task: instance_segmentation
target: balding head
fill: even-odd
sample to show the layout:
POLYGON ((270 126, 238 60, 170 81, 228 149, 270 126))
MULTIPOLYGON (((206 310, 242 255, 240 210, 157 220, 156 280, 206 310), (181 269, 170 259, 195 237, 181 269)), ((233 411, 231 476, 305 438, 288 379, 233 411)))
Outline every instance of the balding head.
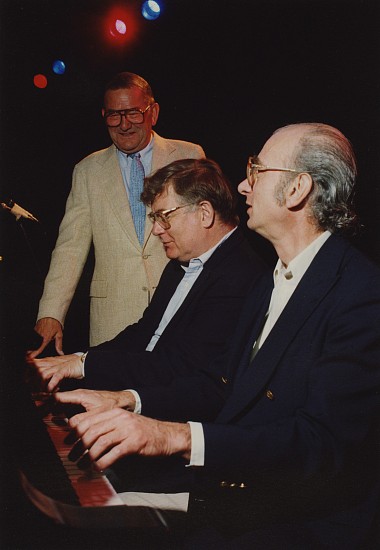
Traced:
MULTIPOLYGON (((279 162, 285 163, 295 169, 310 174, 313 181, 313 186, 308 199, 308 205, 313 223, 320 229, 335 232, 356 228, 357 218, 353 210, 353 197, 357 172, 355 156, 350 142, 337 128, 321 123, 304 123, 286 126, 276 131, 263 148, 276 147, 276 152, 279 158, 279 162)), ((292 176, 284 174, 284 181, 290 181, 292 176)))

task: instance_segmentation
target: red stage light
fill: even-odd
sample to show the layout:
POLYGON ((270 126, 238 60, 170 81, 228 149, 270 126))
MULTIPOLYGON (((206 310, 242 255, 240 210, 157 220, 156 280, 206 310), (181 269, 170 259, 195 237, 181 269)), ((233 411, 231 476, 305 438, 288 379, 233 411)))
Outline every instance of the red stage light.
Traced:
POLYGON ((36 87, 41 89, 46 88, 47 84, 47 79, 44 75, 40 74, 36 74, 33 79, 34 84, 36 87))
POLYGON ((123 6, 114 6, 106 16, 104 26, 106 40, 111 44, 124 44, 134 41, 137 35, 138 29, 138 24, 136 14, 130 8, 123 6))
POLYGON ((126 34, 127 27, 126 26, 125 22, 119 19, 117 19, 115 23, 115 29, 118 34, 122 35, 126 34))

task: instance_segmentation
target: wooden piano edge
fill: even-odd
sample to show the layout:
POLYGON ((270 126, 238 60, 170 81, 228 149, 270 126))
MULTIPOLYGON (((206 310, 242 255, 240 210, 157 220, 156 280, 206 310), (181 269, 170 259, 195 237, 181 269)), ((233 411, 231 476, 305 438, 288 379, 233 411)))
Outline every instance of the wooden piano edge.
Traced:
POLYGON ((31 502, 44 514, 53 519, 56 523, 63 524, 76 528, 103 529, 115 528, 116 529, 149 529, 156 528, 156 529, 168 531, 169 527, 163 513, 157 509, 141 506, 127 506, 123 504, 104 506, 84 506, 68 504, 57 500, 48 496, 33 486, 23 471, 19 471, 20 482, 23 489, 31 502))

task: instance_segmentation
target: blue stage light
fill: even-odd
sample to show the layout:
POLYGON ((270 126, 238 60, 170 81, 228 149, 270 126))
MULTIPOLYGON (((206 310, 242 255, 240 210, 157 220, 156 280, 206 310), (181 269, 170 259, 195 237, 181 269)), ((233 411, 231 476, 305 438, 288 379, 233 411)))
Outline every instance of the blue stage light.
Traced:
POLYGON ((148 0, 143 3, 142 8, 142 14, 145 19, 150 20, 154 20, 158 18, 160 14, 161 10, 160 6, 157 1, 152 0, 148 0))
POLYGON ((55 60, 53 63, 52 68, 54 73, 60 75, 64 74, 66 69, 65 64, 62 60, 55 60))

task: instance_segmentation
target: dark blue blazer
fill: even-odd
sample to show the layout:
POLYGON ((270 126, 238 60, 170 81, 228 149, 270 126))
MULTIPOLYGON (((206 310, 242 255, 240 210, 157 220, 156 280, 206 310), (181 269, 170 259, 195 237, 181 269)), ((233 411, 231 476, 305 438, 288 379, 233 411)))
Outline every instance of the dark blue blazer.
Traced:
POLYGON ((193 499, 194 510, 206 506, 210 520, 218 524, 218 530, 254 541, 260 530, 267 529, 272 535, 279 534, 280 548, 299 548, 291 537, 287 546, 284 533, 290 530, 297 537, 301 533, 307 549, 324 543, 327 548, 353 548, 366 534, 373 519, 378 500, 380 389, 380 270, 354 248, 334 234, 325 243, 311 264, 271 332, 251 363, 249 359, 253 344, 261 331, 269 304, 271 292, 259 282, 248 297, 234 338, 231 344, 230 369, 236 373, 231 393, 214 424, 204 424, 205 446, 205 461, 200 488, 207 496, 193 499))
POLYGON ((225 353, 250 287, 263 278, 269 283, 271 276, 267 267, 251 248, 238 228, 210 257, 189 293, 161 336, 152 352, 144 351, 159 324, 164 312, 185 272, 176 260, 170 261, 164 271, 151 303, 138 323, 129 326, 114 339, 89 350, 85 365, 85 379, 78 384, 88 388, 117 390, 132 388, 138 391, 142 399, 142 411, 145 415, 171 419, 213 419, 222 406, 226 389, 225 363, 211 365, 212 359, 225 353), (184 393, 183 399, 172 399, 173 391, 175 395, 184 393))

